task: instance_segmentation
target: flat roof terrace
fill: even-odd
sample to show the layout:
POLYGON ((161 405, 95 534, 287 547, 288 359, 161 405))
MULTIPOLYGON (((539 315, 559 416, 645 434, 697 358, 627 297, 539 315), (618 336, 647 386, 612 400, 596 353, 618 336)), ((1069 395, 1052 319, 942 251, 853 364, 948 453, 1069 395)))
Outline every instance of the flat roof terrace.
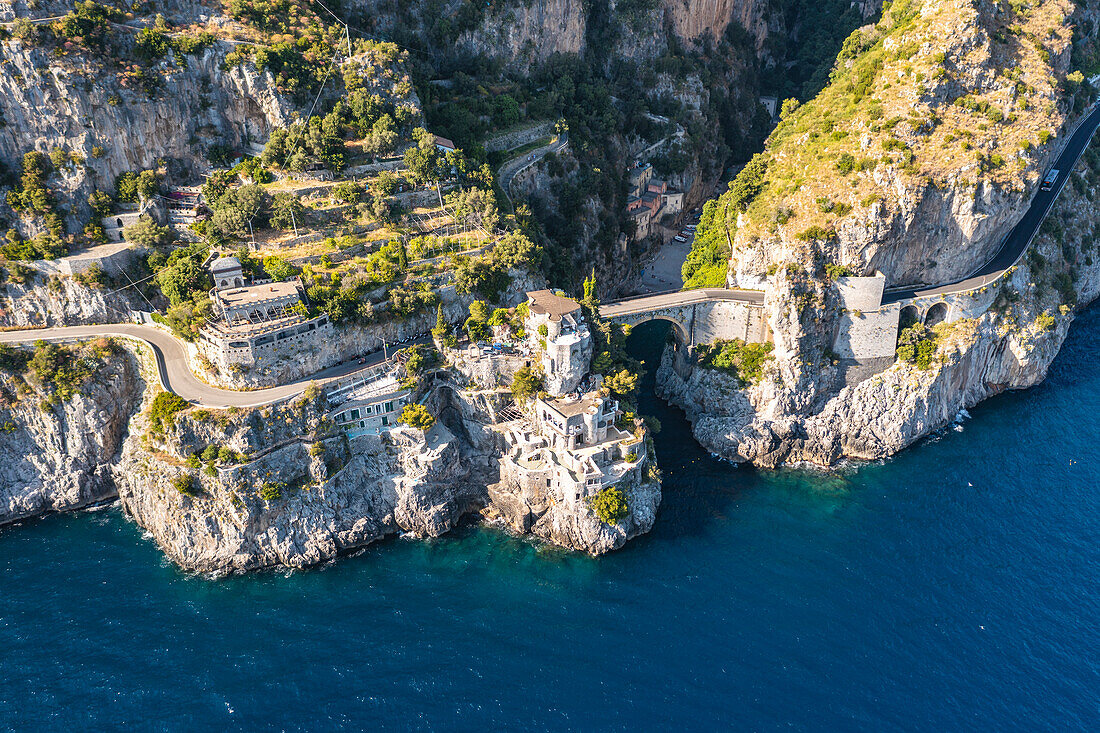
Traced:
POLYGON ((300 297, 296 282, 279 282, 255 285, 219 291, 217 296, 225 307, 241 308, 277 300, 300 297))

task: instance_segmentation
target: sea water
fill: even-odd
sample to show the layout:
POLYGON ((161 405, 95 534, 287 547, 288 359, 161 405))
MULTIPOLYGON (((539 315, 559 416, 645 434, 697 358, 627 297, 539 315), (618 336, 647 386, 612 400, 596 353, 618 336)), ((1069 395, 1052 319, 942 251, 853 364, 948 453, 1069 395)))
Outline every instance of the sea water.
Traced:
MULTIPOLYGON (((612 555, 595 560, 471 525, 433 542, 393 539, 316 569, 216 579, 182 573, 116 508, 41 519, 0 530, 0 730, 351 730, 363 728, 477 730, 1095 730, 1100 729, 1100 413, 1100 311, 1080 317, 1044 385, 995 398, 970 411, 973 416, 885 462, 847 466, 839 471, 757 471, 715 461, 694 442, 682 414, 653 398, 650 374, 641 407, 662 420, 656 451, 664 474, 664 496, 654 531, 612 555)), ((631 347, 654 368, 664 332, 647 326, 632 337, 631 347)))

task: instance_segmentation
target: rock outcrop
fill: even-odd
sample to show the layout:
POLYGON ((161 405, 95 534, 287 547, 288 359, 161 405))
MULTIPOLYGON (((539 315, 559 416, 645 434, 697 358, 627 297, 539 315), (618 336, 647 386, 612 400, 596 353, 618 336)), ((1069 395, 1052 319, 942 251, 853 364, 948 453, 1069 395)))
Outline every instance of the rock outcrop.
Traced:
MULTIPOLYGON (((1080 22, 1079 47, 1095 47, 1091 6, 1075 7, 1060 0, 1009 9, 994 4, 931 0, 892 7, 880 23, 859 30, 845 45, 831 84, 819 97, 787 117, 770 139, 762 159, 712 211, 733 240, 729 279, 732 284, 764 288, 775 357, 756 386, 665 357, 659 377, 660 390, 687 410, 699 441, 719 455, 764 466, 803 461, 828 465, 844 457, 877 458, 889 455, 954 419, 959 411, 1005 389, 1025 388, 1042 380, 1064 337, 1073 307, 1092 300, 1093 260, 1082 244, 1058 248, 1039 240, 1023 263, 996 283, 956 296, 956 315, 924 336, 936 354, 918 366, 906 359, 868 380, 848 387, 831 349, 844 316, 832 279, 840 272, 883 273, 889 286, 950 282, 965 277, 999 250, 1004 235, 1020 219, 1038 182, 1087 104, 1088 94, 1069 72, 1074 23, 1080 22), (1015 46, 1014 36, 1042 39, 1015 46)), ((1092 186, 1092 162, 1080 173, 1059 207, 1092 186)), ((1050 226, 1063 231, 1057 208, 1050 226)))
POLYGON ((130 419, 140 405, 145 382, 137 359, 128 352, 119 349, 97 369, 93 377, 70 399, 53 402, 44 388, 7 374, 0 376, 0 524, 51 512, 72 510, 114 497, 116 492, 109 469, 127 436, 130 419))

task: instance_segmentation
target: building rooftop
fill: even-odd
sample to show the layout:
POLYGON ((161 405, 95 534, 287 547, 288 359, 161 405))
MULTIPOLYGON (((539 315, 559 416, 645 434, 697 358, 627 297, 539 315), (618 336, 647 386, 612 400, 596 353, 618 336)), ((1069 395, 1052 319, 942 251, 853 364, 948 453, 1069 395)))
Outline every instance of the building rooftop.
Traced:
POLYGON ((455 150, 455 144, 451 140, 438 135, 434 135, 434 144, 441 147, 451 150, 455 150))
POLYGON ((547 315, 553 320, 560 320, 563 316, 574 313, 580 310, 580 305, 573 299, 557 295, 549 290, 530 291, 526 294, 530 302, 530 313, 542 315, 547 315))
POLYGON ((601 399, 593 393, 577 399, 573 398, 563 398, 548 400, 545 401, 546 405, 565 417, 568 418, 583 414, 598 407, 601 399))
POLYGON ((211 264, 211 272, 215 273, 237 269, 242 269, 242 265, 236 257, 229 256, 231 257, 221 257, 211 264))
POLYGON ((225 306, 236 307, 241 307, 249 305, 288 298, 300 298, 296 282, 289 281, 247 286, 219 291, 217 294, 219 299, 225 306))

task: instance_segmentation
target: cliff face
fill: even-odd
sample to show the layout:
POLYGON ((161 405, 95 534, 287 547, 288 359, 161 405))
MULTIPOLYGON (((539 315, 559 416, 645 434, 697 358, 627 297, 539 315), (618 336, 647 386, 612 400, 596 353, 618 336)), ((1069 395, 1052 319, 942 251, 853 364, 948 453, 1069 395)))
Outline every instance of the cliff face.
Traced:
POLYGON ((390 441, 374 437, 359 438, 351 447, 337 439, 313 444, 324 446, 322 453, 312 454, 300 441, 281 447, 248 464, 217 470, 215 477, 202 472, 196 478, 196 496, 183 495, 171 482, 175 477, 194 472, 129 443, 115 472, 120 499, 127 514, 149 531, 168 556, 185 569, 207 572, 237 572, 275 566, 304 567, 332 559, 342 552, 403 531, 419 537, 435 537, 449 530, 468 509, 478 506, 485 485, 478 486, 461 463, 455 438, 440 426, 423 433, 412 429, 394 432, 390 441))
MULTIPOLYGON (((745 388, 735 379, 666 358, 660 373, 661 390, 688 411, 700 442, 721 455, 766 466, 803 460, 828 465, 843 457, 875 458, 889 455, 954 419, 959 411, 1005 389, 1024 388, 1040 382, 1064 338, 1071 308, 1095 298, 1094 265, 1085 240, 1064 239, 1062 252, 1039 240, 1028 260, 1000 282, 961 297, 957 305, 968 317, 928 333, 937 357, 923 369, 904 361, 865 382, 847 388, 830 353, 842 310, 829 271, 838 266, 860 275, 882 270, 889 286, 950 281, 969 274, 999 250, 1003 236, 1025 211, 1032 192, 1088 98, 1070 75, 1072 29, 1078 24, 1078 50, 1091 47, 1094 8, 1050 0, 1017 11, 997 4, 944 1, 895 3, 879 25, 859 30, 845 45, 831 84, 817 99, 787 117, 770 139, 756 174, 745 174, 719 203, 719 218, 733 241, 730 282, 765 289, 775 357, 759 384, 745 388)), ((1079 179, 1050 216, 1056 223, 1077 205, 1088 186, 1079 179)))
POLYGON ((132 310, 149 310, 150 306, 133 293, 132 289, 115 292, 113 288, 88 287, 69 277, 54 277, 46 279, 36 277, 23 284, 8 282, 0 291, 0 327, 29 328, 115 322, 124 321, 132 310))
POLYGON ((108 470, 127 435, 130 417, 139 407, 144 383, 137 359, 127 352, 119 351, 97 370, 95 377, 70 399, 51 406, 46 403, 47 394, 40 388, 5 373, 0 380, 0 524, 49 512, 71 510, 113 497, 116 491, 108 470))
MULTIPOLYGON (((876 459, 887 457, 959 418, 960 412, 1006 390, 1028 388, 1043 381, 1069 330, 1076 312, 1100 297, 1100 256, 1095 239, 1100 225, 1096 203, 1100 190, 1100 149, 1088 149, 1024 259, 998 282, 966 293, 958 305, 976 315, 934 329, 935 352, 926 369, 904 361, 857 385, 836 390, 808 390, 817 399, 801 407, 794 405, 781 385, 783 363, 773 364, 761 384, 744 389, 737 379, 675 360, 673 353, 665 353, 658 374, 659 392, 687 412, 697 439, 710 450, 730 460, 770 467, 802 461, 828 466, 843 458, 876 459)), ((817 370, 813 387, 829 382, 829 367, 817 370)))
POLYGON ((30 46, 15 38, 0 44, 0 86, 5 124, 0 130, 0 161, 17 171, 24 154, 31 150, 48 153, 55 148, 79 154, 84 163, 61 168, 51 180, 51 189, 72 208, 71 230, 80 231, 89 214, 85 198, 96 187, 111 191, 116 177, 124 171, 153 168, 159 158, 173 159, 195 174, 208 167, 204 154, 209 145, 226 144, 239 149, 254 141, 263 144, 272 129, 289 123, 291 106, 278 95, 272 76, 249 65, 222 69, 226 55, 234 46, 219 40, 199 54, 178 58, 176 66, 163 61, 148 72, 163 82, 152 94, 140 89, 86 57, 53 54, 48 47, 30 46), (98 156, 92 148, 104 149, 98 156))

